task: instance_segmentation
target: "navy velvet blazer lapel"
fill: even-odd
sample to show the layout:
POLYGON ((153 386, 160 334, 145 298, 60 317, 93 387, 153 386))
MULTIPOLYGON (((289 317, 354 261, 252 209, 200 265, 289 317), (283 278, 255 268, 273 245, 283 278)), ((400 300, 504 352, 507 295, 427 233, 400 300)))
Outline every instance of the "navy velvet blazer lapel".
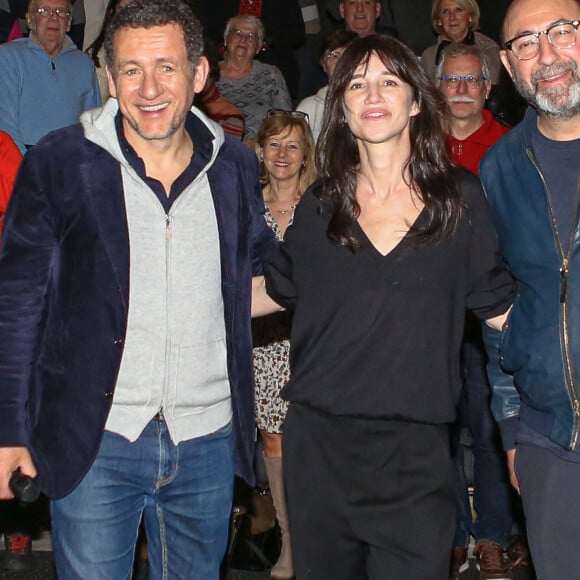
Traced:
POLYGON ((235 284, 237 269, 236 259, 238 254, 238 237, 240 229, 238 225, 239 219, 239 207, 238 192, 232 184, 236 183, 233 164, 225 163, 217 163, 208 172, 211 188, 211 192, 215 208, 219 234, 222 277, 222 285, 226 286, 235 284))
POLYGON ((81 173, 85 175, 86 196, 98 223, 100 237, 108 256, 122 296, 125 309, 128 311, 129 290, 129 273, 130 261, 129 238, 124 196, 122 186, 121 168, 118 162, 112 156, 99 147, 94 156, 80 167, 81 173))

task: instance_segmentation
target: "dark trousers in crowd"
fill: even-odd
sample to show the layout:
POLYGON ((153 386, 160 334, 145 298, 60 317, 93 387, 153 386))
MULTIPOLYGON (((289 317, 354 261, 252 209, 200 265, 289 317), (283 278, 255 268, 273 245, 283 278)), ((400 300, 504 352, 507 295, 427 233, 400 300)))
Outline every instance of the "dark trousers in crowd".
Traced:
POLYGON ((447 427, 396 421, 369 420, 332 416, 292 403, 286 419, 283 442, 286 480, 297 580, 399 580, 406 577, 415 580, 447 580, 449 559, 453 536, 454 510, 453 473, 450 452, 449 432, 447 427))
POLYGON ((580 463, 561 459, 549 450, 521 443, 517 448, 516 459, 516 472, 518 479, 524 508, 529 546, 535 569, 537 580, 574 580, 580 577, 580 482, 580 463))

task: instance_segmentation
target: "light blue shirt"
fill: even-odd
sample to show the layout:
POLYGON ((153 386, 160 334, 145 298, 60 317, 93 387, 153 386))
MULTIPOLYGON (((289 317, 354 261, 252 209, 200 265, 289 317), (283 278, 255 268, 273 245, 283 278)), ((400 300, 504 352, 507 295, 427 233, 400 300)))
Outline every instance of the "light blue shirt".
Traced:
POLYGON ((0 130, 9 133, 24 154, 27 146, 34 145, 41 138, 51 131, 77 123, 82 112, 100 106, 101 100, 94 66, 90 58, 76 47, 68 36, 61 51, 53 59, 31 36, 0 45, 0 130))

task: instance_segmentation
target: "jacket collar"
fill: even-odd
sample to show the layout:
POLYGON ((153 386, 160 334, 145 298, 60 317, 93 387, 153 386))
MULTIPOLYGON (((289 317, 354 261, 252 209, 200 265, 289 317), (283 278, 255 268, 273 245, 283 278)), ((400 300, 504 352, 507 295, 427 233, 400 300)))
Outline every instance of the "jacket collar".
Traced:
POLYGON ((532 138, 533 134, 537 129, 538 115, 536 111, 530 105, 526 111, 524 117, 522 121, 523 127, 523 136, 524 142, 526 149, 531 148, 532 146, 532 138))

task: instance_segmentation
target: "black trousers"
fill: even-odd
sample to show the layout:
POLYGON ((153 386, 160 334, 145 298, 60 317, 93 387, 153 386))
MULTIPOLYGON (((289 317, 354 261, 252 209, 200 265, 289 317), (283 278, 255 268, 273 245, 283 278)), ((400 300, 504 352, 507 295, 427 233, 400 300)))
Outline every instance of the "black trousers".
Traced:
POLYGON ((557 456, 549 450, 526 444, 519 444, 517 448, 515 463, 523 504, 530 550, 536 573, 537 580, 575 580, 580 578, 580 463, 568 461, 557 456))
POLYGON ((455 523, 453 481, 448 427, 396 421, 365 420, 332 416, 292 403, 286 418, 283 441, 283 452, 296 580, 447 580, 455 523))

